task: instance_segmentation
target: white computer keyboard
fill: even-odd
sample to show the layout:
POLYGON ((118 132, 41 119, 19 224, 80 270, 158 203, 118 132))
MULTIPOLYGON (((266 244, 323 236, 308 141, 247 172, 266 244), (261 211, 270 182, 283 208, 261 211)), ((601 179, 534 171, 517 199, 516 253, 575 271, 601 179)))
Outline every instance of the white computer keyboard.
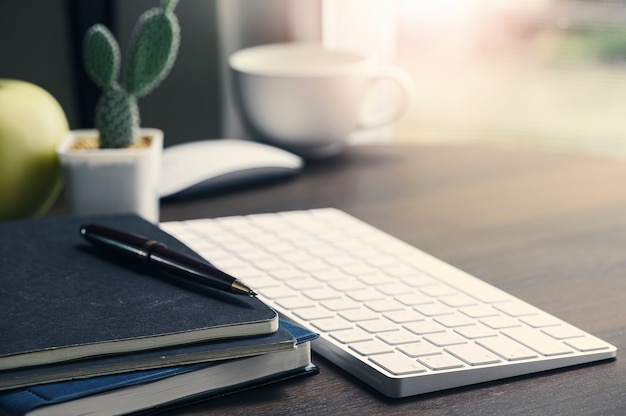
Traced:
POLYGON ((254 288, 262 299, 286 318, 320 333, 320 338, 313 343, 312 349, 389 397, 402 397, 616 357, 615 347, 381 231, 339 210, 329 208, 308 210, 162 223, 162 228, 188 245, 218 267, 239 278, 254 288))

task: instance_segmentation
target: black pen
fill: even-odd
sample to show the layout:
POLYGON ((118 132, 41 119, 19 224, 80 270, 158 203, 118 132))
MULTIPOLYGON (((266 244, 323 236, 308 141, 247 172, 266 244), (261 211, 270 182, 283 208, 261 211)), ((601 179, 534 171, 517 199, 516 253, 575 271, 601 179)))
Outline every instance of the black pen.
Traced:
POLYGON ((80 227, 80 232, 83 237, 95 245, 115 251, 148 263, 160 271, 168 272, 178 277, 209 287, 237 294, 256 296, 254 291, 234 277, 218 269, 209 263, 170 249, 162 243, 139 235, 130 233, 98 224, 85 224, 80 227))

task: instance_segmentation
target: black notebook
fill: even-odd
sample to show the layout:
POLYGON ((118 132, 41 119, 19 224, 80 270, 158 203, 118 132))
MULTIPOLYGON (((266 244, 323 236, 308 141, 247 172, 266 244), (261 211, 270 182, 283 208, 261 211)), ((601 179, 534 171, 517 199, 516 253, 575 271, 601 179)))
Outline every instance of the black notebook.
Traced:
POLYGON ((66 217, 0 223, 0 363, 0 370, 45 364, 101 355, 137 351, 211 340, 272 333, 278 329, 278 317, 276 312, 254 297, 231 294, 206 288, 200 289, 147 274, 147 269, 113 261, 81 238, 79 228, 82 223, 95 222, 137 233, 162 242, 171 248, 193 255, 193 251, 155 225, 133 215, 114 216, 66 217))
POLYGON ((281 351, 287 351, 295 349, 296 340, 288 330, 281 327, 272 334, 249 337, 224 339, 164 348, 153 349, 129 353, 108 355, 27 367, 4 370, 0 371, 0 393, 5 390, 67 380, 80 379, 96 376, 124 373, 139 370, 167 368, 174 366, 213 361, 220 361, 281 351))
POLYGON ((124 374, 104 375, 83 379, 44 384, 0 393, 0 415, 84 415, 113 415, 140 412, 153 413, 228 394, 302 375, 318 374, 318 369, 311 361, 310 342, 317 338, 316 334, 289 322, 281 321, 281 330, 287 331, 297 344, 298 348, 237 359, 223 360, 206 363, 192 364, 153 370, 134 371, 124 374))

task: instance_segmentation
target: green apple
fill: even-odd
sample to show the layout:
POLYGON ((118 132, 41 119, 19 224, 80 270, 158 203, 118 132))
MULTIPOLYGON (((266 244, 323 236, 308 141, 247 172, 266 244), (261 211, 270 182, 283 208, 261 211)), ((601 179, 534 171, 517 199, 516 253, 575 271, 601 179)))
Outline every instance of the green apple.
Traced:
POLYGON ((43 89, 31 83, 12 79, 0 79, 0 220, 32 217, 43 215, 55 201, 62 187, 61 170, 55 148, 69 131, 68 123, 63 109, 53 96, 43 89))

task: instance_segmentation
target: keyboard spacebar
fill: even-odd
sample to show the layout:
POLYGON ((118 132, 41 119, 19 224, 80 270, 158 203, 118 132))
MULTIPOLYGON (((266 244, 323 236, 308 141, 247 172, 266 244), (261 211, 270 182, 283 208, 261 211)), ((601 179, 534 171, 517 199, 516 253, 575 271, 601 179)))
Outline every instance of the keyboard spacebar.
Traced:
POLYGON ((525 328, 510 328, 508 329, 502 330, 502 333, 507 336, 544 356, 551 356, 572 353, 572 350, 562 343, 542 333, 525 328))

